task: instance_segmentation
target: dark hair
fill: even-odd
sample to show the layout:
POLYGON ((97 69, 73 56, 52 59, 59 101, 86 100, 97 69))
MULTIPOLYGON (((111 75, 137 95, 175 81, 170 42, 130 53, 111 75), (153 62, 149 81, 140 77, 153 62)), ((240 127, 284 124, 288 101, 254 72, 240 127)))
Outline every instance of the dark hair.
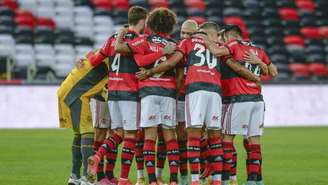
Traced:
POLYGON ((242 36, 242 31, 239 26, 235 25, 226 25, 224 28, 224 33, 230 32, 231 31, 239 35, 240 36, 242 36))
POLYGON ((129 9, 128 14, 128 24, 130 25, 134 25, 138 24, 139 21, 147 18, 148 11, 144 8, 140 6, 133 6, 129 9))
POLYGON ((147 20, 147 27, 149 27, 150 28, 152 32, 157 33, 169 34, 173 32, 174 27, 177 22, 177 18, 176 14, 172 11, 166 8, 157 8, 152 11, 151 11, 149 16, 147 20))
POLYGON ((205 22, 199 26, 199 29, 206 29, 206 30, 210 29, 214 30, 218 32, 220 29, 219 30, 219 25, 214 22, 205 22))

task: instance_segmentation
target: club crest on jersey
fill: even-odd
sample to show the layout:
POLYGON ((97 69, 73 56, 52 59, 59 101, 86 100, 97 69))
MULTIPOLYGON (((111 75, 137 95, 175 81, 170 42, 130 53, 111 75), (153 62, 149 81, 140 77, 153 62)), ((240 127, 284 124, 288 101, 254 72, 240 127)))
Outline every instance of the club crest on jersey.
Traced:
POLYGON ((166 44, 169 42, 161 37, 157 36, 153 36, 151 39, 152 42, 154 43, 166 45, 166 44))

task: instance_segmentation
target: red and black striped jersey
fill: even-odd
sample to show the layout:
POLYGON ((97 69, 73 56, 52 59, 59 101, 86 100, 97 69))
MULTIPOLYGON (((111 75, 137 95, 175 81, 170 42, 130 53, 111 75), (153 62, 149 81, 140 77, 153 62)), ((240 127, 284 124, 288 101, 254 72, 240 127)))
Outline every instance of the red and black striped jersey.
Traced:
MULTIPOLYGON (((132 54, 128 54, 118 53, 115 52, 115 42, 118 34, 114 34, 108 39, 104 45, 100 50, 101 54, 109 58, 109 72, 108 91, 109 99, 118 101, 119 100, 138 101, 138 81, 135 75, 138 70, 139 70, 138 66, 135 61, 132 54)), ((128 42, 138 37, 139 35, 133 31, 129 31, 124 37, 123 41, 128 42)))
POLYGON ((186 74, 185 82, 186 88, 186 94, 196 91, 201 90, 214 92, 221 93, 221 83, 220 78, 221 80, 220 60, 209 51, 206 47, 203 39, 199 38, 192 37, 187 39, 182 40, 177 48, 177 51, 181 52, 184 56, 183 60, 187 69, 186 74))
MULTIPOLYGON (((176 98, 176 84, 175 73, 174 69, 162 73, 155 74, 151 77, 145 80, 139 82, 139 96, 144 97, 148 95, 155 95, 171 97, 176 98)), ((167 36, 163 35, 144 35, 133 40, 127 43, 135 57, 139 55, 148 55, 154 53, 158 53, 161 55, 161 50, 165 47, 167 43, 172 42, 176 42, 167 36)), ((144 61, 148 65, 142 66, 143 68, 149 69, 154 67, 167 60, 171 56, 167 55, 161 57, 155 61, 150 62, 144 61)), ((137 62, 139 65, 141 63, 137 62)))
MULTIPOLYGON (((250 81, 240 76, 229 67, 223 63, 222 68, 222 80, 223 98, 225 103, 237 102, 254 101, 263 101, 263 98, 261 94, 261 87, 257 86, 255 82, 250 81)), ((224 45, 230 52, 231 57, 237 62, 238 62, 247 68, 256 75, 260 76, 261 72, 259 66, 248 63, 243 60, 244 56, 247 51, 251 52, 259 57, 265 64, 269 65, 270 61, 267 55, 264 50, 256 46, 250 42, 246 40, 231 40, 224 44, 224 45)))

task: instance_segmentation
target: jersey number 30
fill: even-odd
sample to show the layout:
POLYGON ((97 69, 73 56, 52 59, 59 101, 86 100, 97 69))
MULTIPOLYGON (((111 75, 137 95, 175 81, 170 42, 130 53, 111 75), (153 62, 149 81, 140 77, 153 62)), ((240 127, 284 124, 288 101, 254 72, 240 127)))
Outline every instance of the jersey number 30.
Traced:
POLYGON ((210 70, 216 67, 217 65, 217 58, 213 55, 212 55, 208 49, 204 49, 206 48, 202 45, 197 43, 196 45, 195 43, 194 50, 198 51, 194 54, 198 57, 200 57, 200 61, 201 62, 193 64, 196 66, 203 66, 206 62, 210 70))

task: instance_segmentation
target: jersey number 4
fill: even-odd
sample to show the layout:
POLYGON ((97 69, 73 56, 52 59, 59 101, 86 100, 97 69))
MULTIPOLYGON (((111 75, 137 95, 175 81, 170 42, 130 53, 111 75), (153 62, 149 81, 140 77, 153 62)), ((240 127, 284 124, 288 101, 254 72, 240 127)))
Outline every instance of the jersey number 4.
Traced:
POLYGON ((205 48, 206 47, 202 45, 197 43, 196 45, 195 43, 194 50, 196 51, 195 55, 200 58, 200 62, 199 63, 195 63, 194 66, 204 66, 205 62, 206 63, 210 70, 216 67, 217 65, 217 58, 212 54, 211 54, 209 50, 205 48))
POLYGON ((120 66, 120 54, 116 54, 111 65, 111 68, 114 73, 115 71, 117 76, 118 75, 120 66))

